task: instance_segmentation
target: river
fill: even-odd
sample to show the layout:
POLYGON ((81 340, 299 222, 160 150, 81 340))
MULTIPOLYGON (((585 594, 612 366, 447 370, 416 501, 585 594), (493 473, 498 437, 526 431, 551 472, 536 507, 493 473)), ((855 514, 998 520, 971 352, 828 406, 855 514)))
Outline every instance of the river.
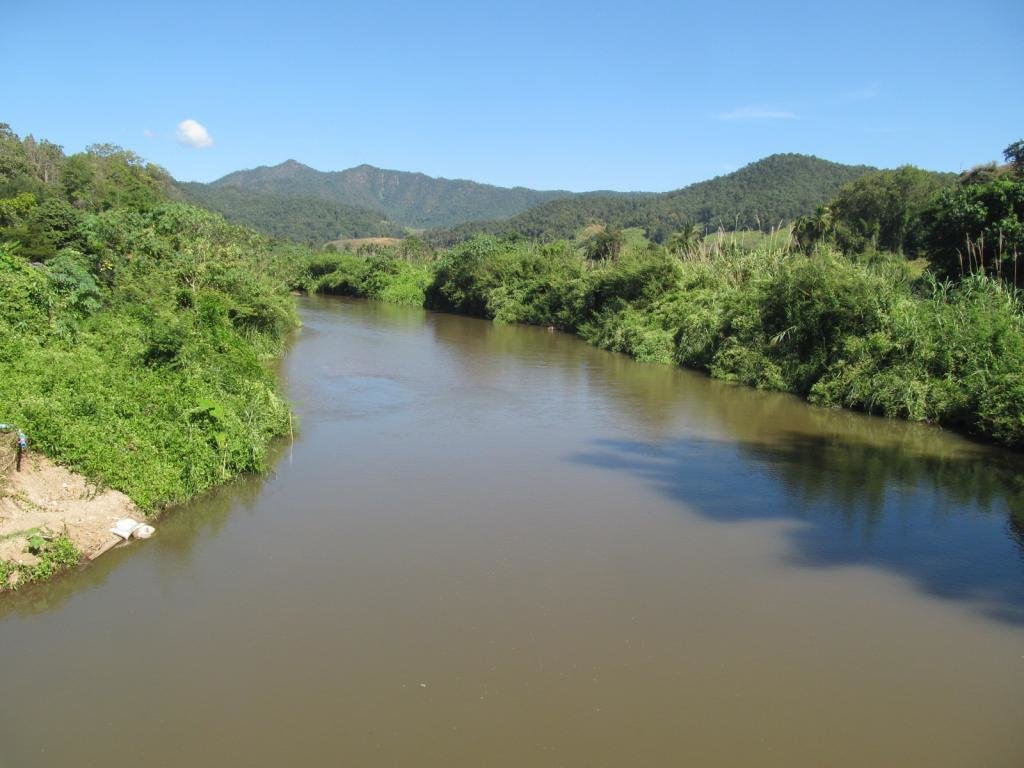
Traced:
POLYGON ((109 554, 92 566, 0 600, 0 651, 3 655, 0 766, 624 766, 973 766, 1019 768, 1024 762, 1024 532, 1024 460, 931 428, 808 406, 794 397, 756 391, 599 351, 563 334, 358 301, 301 299, 304 327, 281 367, 300 424, 294 443, 280 446, 270 476, 236 482, 164 517, 153 540, 109 554))

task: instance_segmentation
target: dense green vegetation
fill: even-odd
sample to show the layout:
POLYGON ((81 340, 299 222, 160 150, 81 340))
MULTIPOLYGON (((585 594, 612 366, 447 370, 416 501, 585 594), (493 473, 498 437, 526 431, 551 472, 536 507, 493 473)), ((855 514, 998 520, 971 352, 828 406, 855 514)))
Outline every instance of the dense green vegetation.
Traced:
POLYGON ((850 255, 882 250, 927 258, 937 276, 955 279, 983 273, 1019 286, 1024 278, 1018 259, 1024 251, 1024 142, 1015 142, 1004 150, 1005 166, 991 164, 973 169, 956 178, 949 174, 939 176, 908 166, 891 171, 876 171, 844 187, 835 198, 812 214, 797 220, 793 228, 797 240, 806 251, 825 241, 850 255))
POLYGON ((196 183, 178 183, 178 187, 189 202, 222 214, 231 222, 249 227, 272 237, 319 246, 335 239, 373 237, 401 237, 406 233, 404 228, 387 220, 380 211, 354 207, 311 197, 290 197, 246 190, 229 186, 213 186, 196 183))
MULTIPOLYGON (((178 184, 187 199, 223 214, 229 219, 276 237, 317 244, 348 237, 400 236, 403 227, 455 227, 430 232, 426 238, 434 245, 449 245, 479 233, 520 236, 544 240, 571 238, 582 228, 596 224, 617 228, 642 228, 648 238, 660 243, 688 225, 703 230, 766 229, 811 213, 830 199, 841 186, 873 170, 863 166, 847 166, 801 155, 774 155, 727 175, 663 194, 598 192, 575 194, 561 191, 543 192, 520 188, 510 189, 361 166, 337 173, 323 173, 291 160, 276 166, 236 172, 209 184, 178 184)), ((941 176, 921 171, 929 179, 941 176)))
MULTIPOLYGON (((232 188, 282 197, 312 198, 373 211, 397 224, 412 228, 450 227, 463 222, 510 217, 540 203, 571 194, 563 191, 539 191, 519 187, 505 188, 468 181, 429 177, 423 174, 386 170, 367 165, 336 172, 321 172, 292 160, 275 166, 235 172, 207 185, 216 189, 232 188)), ((323 240, 337 239, 336 235, 323 240)))
POLYGON ((391 252, 379 251, 362 255, 346 252, 321 254, 311 259, 299 283, 300 287, 310 292, 318 292, 361 297, 410 306, 422 306, 431 275, 426 262, 421 260, 411 261, 400 258, 391 252))
POLYGON ((45 165, 33 162, 34 140, 20 140, 6 125, 0 127, 0 330, 0 421, 16 424, 28 433, 32 447, 130 496, 146 510, 180 500, 236 474, 263 469, 267 442, 289 430, 289 413, 279 394, 270 361, 281 351, 286 334, 296 323, 286 270, 306 253, 292 246, 277 245, 214 214, 167 199, 170 180, 165 172, 116 147, 102 146, 66 158, 55 145, 47 145, 45 165))
POLYGON ((634 196, 614 196, 592 193, 554 201, 533 208, 509 220, 464 225, 445 232, 432 233, 431 240, 439 245, 452 244, 478 233, 521 236, 545 240, 571 238, 581 229, 595 223, 620 228, 640 227, 655 242, 666 242, 671 235, 688 225, 697 225, 701 230, 766 229, 811 213, 827 201, 845 184, 873 170, 867 167, 843 165, 804 155, 785 154, 771 156, 729 174, 663 194, 634 196))
POLYGON ((858 253, 870 250, 882 250, 916 255, 923 248, 921 220, 927 208, 940 190, 952 184, 955 179, 954 174, 936 174, 910 166, 870 173, 843 187, 826 207, 832 221, 826 223, 835 244, 848 253, 858 253))
POLYGON ((1 419, 27 428, 37 448, 130 495, 147 509, 180 499, 240 472, 260 470, 268 440, 288 429, 289 418, 268 366, 296 321, 287 288, 295 286, 563 329, 602 347, 647 360, 690 366, 744 384, 798 393, 814 402, 943 424, 1017 448, 1024 447, 1024 333, 1016 267, 1022 237, 1024 170, 1019 147, 1007 149, 1007 165, 979 168, 958 180, 909 168, 870 173, 799 156, 778 156, 686 194, 611 200, 623 210, 644 204, 654 218, 620 218, 622 227, 573 216, 533 239, 480 235, 437 253, 410 237, 399 248, 316 254, 266 239, 210 213, 173 201, 174 184, 163 170, 107 144, 67 158, 52 144, 16 137, 5 125, 0 132, 0 374, 1 419), (751 217, 761 204, 782 218, 834 186, 832 199, 790 229, 708 235, 664 201, 736 199, 751 217), (804 179, 769 196, 770 179, 804 179), (584 224, 569 238, 547 239, 569 223, 584 224))
POLYGON ((684 365, 709 372, 713 376, 762 388, 794 392, 818 404, 859 409, 883 415, 942 424, 1016 448, 1024 448, 1024 316, 1017 292, 1004 283, 978 274, 954 285, 913 269, 902 256, 879 254, 860 260, 850 259, 829 246, 818 246, 809 256, 790 245, 789 235, 765 236, 752 250, 731 239, 696 240, 674 251, 637 237, 639 230, 613 232, 586 232, 579 240, 544 243, 480 236, 437 254, 435 259, 410 261, 383 252, 372 256, 324 255, 312 262, 303 280, 306 289, 390 300, 490 318, 498 322, 539 324, 572 332, 603 348, 630 354, 639 360, 684 365), (601 248, 593 246, 594 235, 601 235, 601 248))

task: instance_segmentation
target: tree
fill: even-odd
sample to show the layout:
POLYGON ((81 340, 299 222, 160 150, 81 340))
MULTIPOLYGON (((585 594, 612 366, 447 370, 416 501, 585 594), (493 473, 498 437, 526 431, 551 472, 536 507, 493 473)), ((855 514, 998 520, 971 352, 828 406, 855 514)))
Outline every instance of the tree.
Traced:
POLYGON ((800 217, 793 224, 793 235, 798 248, 804 252, 809 254, 819 242, 834 234, 835 226, 833 212, 829 206, 819 206, 813 215, 800 217))
POLYGON ((869 249, 879 249, 897 252, 917 252, 921 235, 920 216, 938 191, 952 181, 944 176, 907 165, 897 169, 874 172, 844 186, 829 204, 834 226, 834 239, 845 252, 859 252, 869 249))
POLYGON ((994 162, 984 164, 975 166, 961 173, 958 179, 959 183, 964 185, 969 184, 984 184, 993 181, 1005 172, 998 164, 994 162))
POLYGON ((24 191, 33 191, 29 186, 30 172, 29 165, 24 146, 18 137, 6 123, 0 123, 0 197, 8 197, 24 191))
POLYGON ((696 224, 691 222, 685 225, 673 234, 669 240, 668 247, 670 252, 680 256, 688 254, 696 247, 700 240, 701 234, 700 230, 696 224))
POLYGON ((14 197, 0 200, 0 234, 2 234, 2 229, 22 224, 27 218, 38 202, 33 194, 25 192, 14 197))
POLYGON ((604 226, 592 234, 583 243, 586 258, 592 261, 603 260, 613 260, 617 258, 624 243, 625 239, 621 229, 611 226, 604 226))
POLYGON ((38 141, 38 143, 31 134, 23 141, 27 163, 32 174, 36 179, 46 185, 56 182, 60 168, 64 159, 64 154, 60 146, 46 140, 38 141))
POLYGON ((1003 153, 1006 161, 1012 168, 1015 174, 1019 176, 1024 176, 1024 139, 1012 143, 1005 148, 1003 153))
POLYGON ((171 179, 165 170, 158 166, 144 163, 137 155, 114 145, 91 145, 86 152, 73 155, 66 159, 61 169, 60 180, 66 196, 77 207, 95 211, 100 211, 118 207, 127 207, 144 211, 166 198, 166 193, 171 185, 171 179))
POLYGON ((87 155, 81 153, 70 156, 66 161, 62 169, 60 182, 64 192, 69 201, 74 205, 82 208, 89 207, 95 195, 96 173, 87 155))
POLYGON ((45 261, 53 257, 62 247, 84 247, 84 241, 80 230, 82 214, 65 201, 56 197, 51 197, 40 204, 31 208, 27 216, 23 231, 19 231, 19 238, 22 242, 21 255, 32 261, 45 261))
POLYGON ((941 193, 922 216, 925 251, 938 272, 946 277, 956 278, 975 273, 985 273, 1018 284, 1024 283, 1024 275, 1017 261, 1024 252, 1024 176, 1004 175, 988 183, 959 185, 941 193))

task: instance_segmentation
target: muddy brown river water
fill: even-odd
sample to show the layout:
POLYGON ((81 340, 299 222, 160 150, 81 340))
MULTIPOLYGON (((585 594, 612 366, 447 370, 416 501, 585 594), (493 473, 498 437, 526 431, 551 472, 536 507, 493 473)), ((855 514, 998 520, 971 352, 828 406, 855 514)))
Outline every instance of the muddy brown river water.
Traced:
POLYGON ((165 517, 152 541, 112 553, 88 568, 0 601, 0 766, 678 766, 952 766, 1021 768, 1024 758, 1024 516, 1024 473, 1024 459, 929 428, 811 407, 792 397, 753 391, 680 370, 636 363, 561 334, 357 301, 303 299, 304 328, 281 369, 302 425, 293 444, 279 447, 271 475, 233 484, 165 517))

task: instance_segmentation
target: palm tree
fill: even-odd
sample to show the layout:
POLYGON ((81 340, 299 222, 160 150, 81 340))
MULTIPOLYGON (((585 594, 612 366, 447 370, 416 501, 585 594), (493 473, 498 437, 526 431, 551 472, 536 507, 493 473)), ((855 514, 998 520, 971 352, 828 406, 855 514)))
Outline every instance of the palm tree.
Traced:
POLYGON ((685 225, 679 230, 673 234, 669 240, 668 247, 671 252, 680 256, 687 254, 694 249, 699 241, 701 233, 697 225, 691 222, 685 225))
POLYGON ((793 224, 793 234, 798 247, 806 253, 810 253, 815 245, 834 233, 835 223, 832 210, 826 204, 818 207, 813 215, 800 217, 793 224))

